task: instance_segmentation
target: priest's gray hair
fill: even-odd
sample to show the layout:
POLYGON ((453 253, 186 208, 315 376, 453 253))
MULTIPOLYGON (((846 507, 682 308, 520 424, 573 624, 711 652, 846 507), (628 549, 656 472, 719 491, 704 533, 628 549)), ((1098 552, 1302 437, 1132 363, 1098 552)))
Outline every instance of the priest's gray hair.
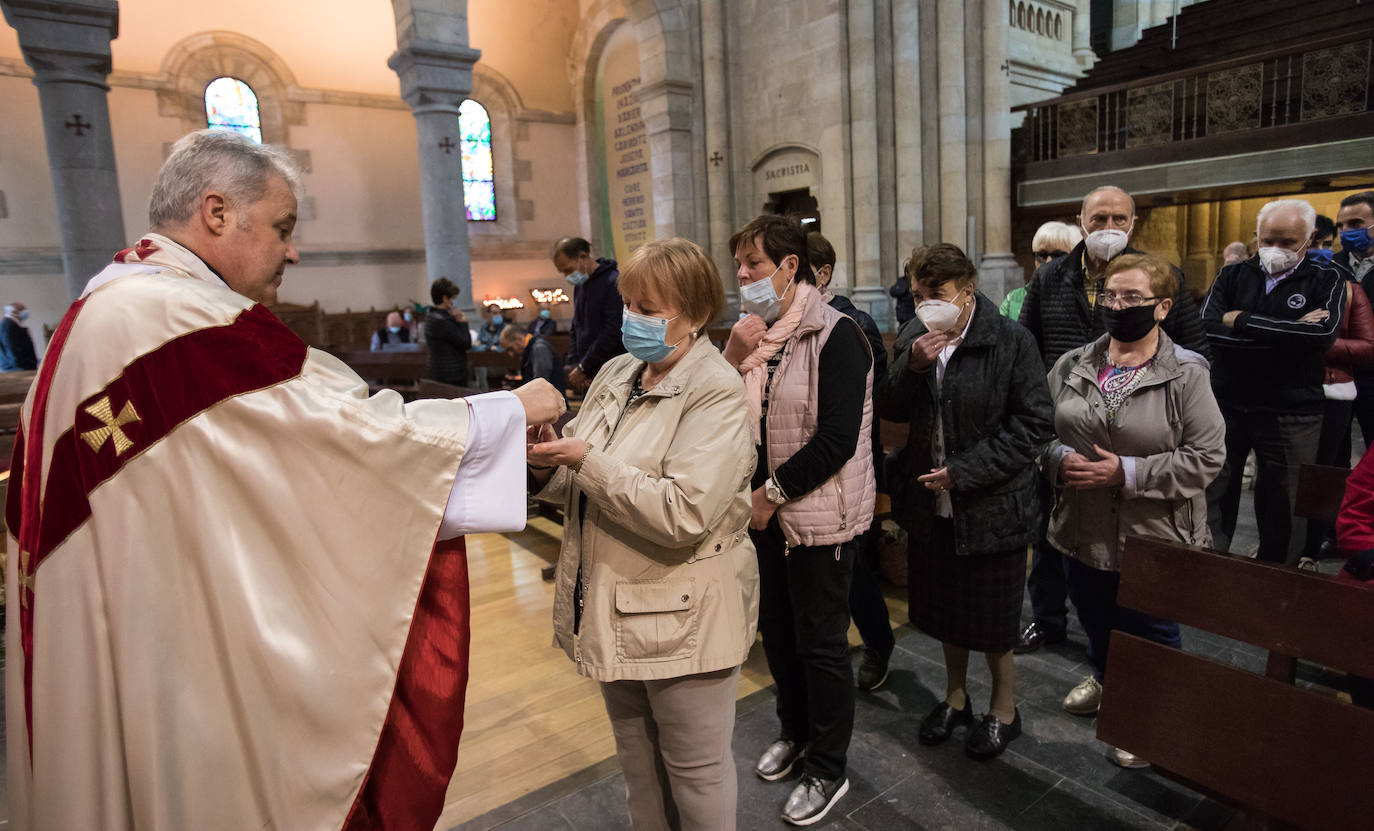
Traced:
POLYGON ((1298 199, 1279 199, 1267 203, 1260 209, 1257 219, 1257 232, 1271 214, 1278 212, 1296 211, 1304 222, 1305 232, 1309 237, 1314 231, 1316 220, 1316 210, 1311 204, 1304 200, 1298 199))
POLYGON ((178 140, 160 170, 150 198, 149 211, 150 226, 153 230, 178 228, 186 224, 198 211, 204 194, 211 191, 220 191, 231 205, 250 205, 264 198, 272 176, 281 175, 299 200, 302 194, 300 170, 292 159, 280 148, 259 144, 236 132, 220 129, 206 129, 191 133, 178 140))

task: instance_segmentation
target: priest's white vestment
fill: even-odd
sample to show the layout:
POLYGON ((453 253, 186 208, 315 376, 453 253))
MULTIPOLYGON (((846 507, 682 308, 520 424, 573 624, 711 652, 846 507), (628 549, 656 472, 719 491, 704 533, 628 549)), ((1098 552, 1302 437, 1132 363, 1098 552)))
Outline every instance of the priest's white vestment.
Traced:
POLYGON ((519 530, 525 523, 524 410, 512 393, 406 404, 392 391, 368 397, 366 384, 340 360, 307 346, 269 311, 233 291, 198 257, 168 238, 149 233, 91 282, 60 323, 22 413, 6 509, 9 530, 6 712, 11 829, 254 829, 431 829, 437 818, 456 759, 468 670, 469 607, 464 532, 519 530))

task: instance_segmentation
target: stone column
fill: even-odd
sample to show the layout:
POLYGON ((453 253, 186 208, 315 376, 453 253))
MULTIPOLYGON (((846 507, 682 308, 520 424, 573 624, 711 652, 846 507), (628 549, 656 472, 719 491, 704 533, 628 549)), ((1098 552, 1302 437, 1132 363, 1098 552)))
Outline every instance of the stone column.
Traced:
POLYGON ((34 82, 39 91, 46 144, 60 228, 65 281, 72 299, 80 294, 89 278, 110 262, 112 255, 126 245, 107 98, 111 61, 110 42, 118 33, 118 4, 112 0, 3 0, 0 4, 7 22, 17 31, 24 59, 35 72, 34 82))
MULTIPOLYGON (((918 22, 924 27, 926 21, 920 20, 918 0, 893 0, 892 15, 894 75, 894 108, 898 262, 904 261, 914 247, 924 239, 924 189, 922 147, 921 55, 918 22)), ((894 279, 896 274, 884 274, 881 281, 885 284, 894 279)))
POLYGON ((1091 47, 1091 0, 1076 0, 1073 27, 1072 53, 1081 68, 1085 70, 1091 67, 1096 61, 1096 57, 1091 47))
POLYGON ((693 77, 693 56, 688 52, 687 21, 681 8, 659 11, 645 10, 635 24, 641 67, 641 84, 637 95, 649 145, 654 200, 655 240, 676 236, 697 237, 694 191, 692 126, 694 85, 689 79, 693 77))
POLYGON ((1217 203, 1208 202, 1187 205, 1187 228, 1186 257, 1182 267, 1190 287, 1201 289, 1207 286, 1216 272, 1220 261, 1219 246, 1215 243, 1219 208, 1217 203))
POLYGON ((400 76, 402 97, 412 108, 417 124, 420 184, 428 282, 447 277, 461 288, 458 305, 466 313, 476 310, 472 287, 470 253, 462 179, 459 122, 459 106, 472 90, 472 67, 481 53, 466 46, 465 3, 447 3, 448 11, 428 11, 403 0, 397 0, 398 48, 387 63, 400 76), (427 35, 446 37, 444 42, 419 38, 422 30, 427 35), (452 7, 457 6, 461 17, 455 21, 452 7))
POLYGON ((1011 253, 1011 190, 1009 80, 1004 68, 1008 59, 1008 27, 1005 23, 1005 5, 1003 0, 983 0, 982 127, 983 210, 982 215, 983 258, 978 262, 981 291, 998 302, 1011 290, 1022 284, 1024 272, 1011 253))
POLYGON ((727 298, 727 306, 734 309, 738 287, 728 243, 734 225, 731 207, 731 182, 732 160, 727 102, 725 38, 725 19, 722 0, 702 0, 700 8, 704 111, 706 136, 709 252, 718 267, 727 298))
POLYGON ((965 71, 964 3, 960 0, 938 0, 937 8, 938 28, 937 58, 938 62, 939 194, 939 240, 966 247, 968 207, 966 102, 965 71))
POLYGON ((1248 242, 1253 234, 1253 229, 1245 229, 1241 228, 1242 206, 1242 201, 1238 199, 1231 199, 1220 203, 1219 218, 1219 231, 1218 235, 1221 248, 1234 241, 1248 242))
POLYGON ((874 0, 848 0, 847 6, 850 166, 851 237, 853 250, 848 258, 853 265, 850 281, 852 300, 857 307, 871 314, 880 327, 886 327, 888 308, 880 282, 880 216, 879 197, 874 0))

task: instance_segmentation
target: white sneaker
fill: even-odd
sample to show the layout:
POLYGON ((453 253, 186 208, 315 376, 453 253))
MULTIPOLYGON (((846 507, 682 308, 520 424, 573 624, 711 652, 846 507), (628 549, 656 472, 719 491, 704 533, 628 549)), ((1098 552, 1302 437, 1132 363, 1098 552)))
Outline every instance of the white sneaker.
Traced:
POLYGON ((1110 757, 1111 761, 1115 764, 1123 768, 1134 769, 1149 767, 1150 763, 1144 759, 1128 752, 1120 748, 1113 748, 1110 757))
POLYGON ((1103 687, 1093 676, 1089 676, 1068 693, 1062 703, 1063 709, 1071 714, 1080 715, 1092 715, 1098 713, 1103 687))

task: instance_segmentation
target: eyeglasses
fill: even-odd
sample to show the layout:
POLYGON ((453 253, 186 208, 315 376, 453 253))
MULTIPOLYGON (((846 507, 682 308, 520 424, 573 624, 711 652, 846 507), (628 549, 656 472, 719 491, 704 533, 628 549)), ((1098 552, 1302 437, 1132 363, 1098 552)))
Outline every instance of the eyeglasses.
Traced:
POLYGON ((1103 290, 1098 295, 1098 302, 1105 306, 1126 308, 1139 306, 1149 301, 1156 301, 1160 299, 1153 296, 1145 296, 1135 291, 1128 291, 1119 294, 1109 290, 1103 290))
POLYGON ((1060 251, 1041 250, 1033 252, 1033 254, 1037 259, 1047 261, 1065 255, 1066 252, 1060 251))

